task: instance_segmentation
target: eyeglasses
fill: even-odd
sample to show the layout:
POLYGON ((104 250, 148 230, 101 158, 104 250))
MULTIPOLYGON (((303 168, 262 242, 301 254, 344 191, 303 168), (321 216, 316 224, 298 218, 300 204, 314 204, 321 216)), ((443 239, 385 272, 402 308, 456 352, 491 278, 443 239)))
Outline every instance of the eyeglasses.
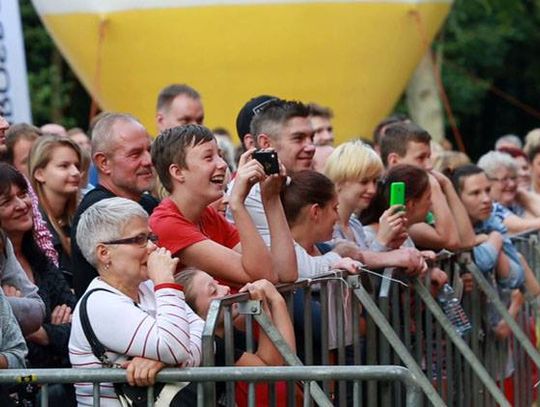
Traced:
POLYGON ((142 233, 133 237, 121 239, 114 240, 100 243, 112 245, 129 244, 135 244, 141 247, 146 247, 148 242, 156 243, 158 241, 158 237, 154 234, 151 233, 149 234, 142 233))
POLYGON ((491 181, 495 181, 503 183, 509 183, 510 181, 515 182, 517 181, 517 176, 506 176, 502 178, 489 177, 491 181))

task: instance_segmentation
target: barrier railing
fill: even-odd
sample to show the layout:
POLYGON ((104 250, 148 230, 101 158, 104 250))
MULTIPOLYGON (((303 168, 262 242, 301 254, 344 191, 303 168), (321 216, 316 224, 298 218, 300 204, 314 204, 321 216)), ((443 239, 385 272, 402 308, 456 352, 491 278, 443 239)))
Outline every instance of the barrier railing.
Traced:
MULTIPOLYGON (((535 371, 540 365, 540 354, 530 337, 538 318, 536 302, 526 302, 515 319, 507 310, 508 305, 495 286, 473 263, 470 251, 443 257, 434 264, 445 271, 459 293, 459 278, 467 272, 473 276, 476 288, 463 294, 463 305, 473 329, 462 339, 429 291, 429 277, 407 279, 394 269, 383 270, 378 277, 365 273, 350 275, 340 271, 329 272, 314 279, 277 286, 287 303, 297 336, 297 353, 291 351, 258 302, 250 300, 247 292, 212 301, 203 334, 203 368, 166 370, 157 377, 163 382, 178 380, 199 382, 199 405, 216 405, 216 381, 226 382, 226 405, 235 405, 235 381, 248 381, 248 405, 258 405, 255 381, 288 381, 286 398, 289 406, 295 405, 298 380, 302 380, 304 405, 367 405, 400 406, 404 405, 495 406, 530 406, 534 401, 535 371), (233 368, 235 349, 233 324, 233 305, 245 319, 246 343, 241 345, 249 352, 254 352, 258 331, 265 332, 282 356, 288 367, 233 368), (215 367, 214 334, 219 323, 224 323, 225 367, 215 367), (507 338, 498 338, 488 317, 493 311, 508 328, 507 338), (513 400, 506 400, 504 390, 510 376, 514 386, 513 400)), ((107 374, 114 374, 114 381, 125 381, 124 372, 105 369, 90 372, 78 370, 50 370, 38 372, 38 381, 52 383, 68 379, 91 381, 90 377, 112 378, 107 374)), ((536 273, 540 272, 537 231, 513 237, 515 244, 536 273)), ((0 372, 0 382, 8 382, 24 373, 9 370, 0 372)), ((275 405, 279 402, 276 388, 273 384, 269 389, 267 405, 275 405)))
MULTIPOLYGON (((302 380, 319 381, 332 379, 343 380, 357 380, 398 381, 406 387, 406 404, 411 407, 418 406, 420 402, 420 392, 414 376, 406 369, 400 366, 320 366, 315 369, 302 366, 284 366, 280 367, 206 367, 175 369, 163 369, 157 376, 157 381, 161 383, 188 382, 198 382, 197 390, 198 396, 198 407, 214 405, 205 403, 203 385, 208 382, 233 381, 266 381, 270 382, 284 380, 298 381, 302 380)), ((41 391, 41 407, 48 407, 48 385, 58 383, 66 383, 87 382, 94 383, 94 405, 99 405, 99 383, 126 383, 126 375, 124 370, 109 368, 107 369, 16 369, 0 370, 0 383, 9 384, 28 382, 43 384, 41 391)), ((148 387, 148 407, 154 406, 153 387, 148 387)), ((331 406, 331 402, 318 405, 331 406)))

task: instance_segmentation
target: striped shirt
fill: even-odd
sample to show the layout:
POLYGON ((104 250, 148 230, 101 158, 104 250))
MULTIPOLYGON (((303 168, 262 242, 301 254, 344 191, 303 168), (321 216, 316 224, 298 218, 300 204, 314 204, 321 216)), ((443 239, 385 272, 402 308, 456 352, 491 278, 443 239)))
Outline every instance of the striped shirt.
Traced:
MULTIPOLYGON (((184 295, 179 286, 175 284, 154 287, 150 280, 139 285, 139 303, 135 304, 132 299, 106 283, 99 278, 95 278, 87 289, 104 288, 114 292, 100 291, 94 292, 88 299, 87 306, 88 318, 98 340, 108 349, 107 356, 111 362, 120 364, 130 357, 138 356, 161 361, 168 365, 193 366, 199 365, 201 360, 201 339, 204 322, 187 305, 184 300, 184 295)), ((70 360, 74 368, 102 368, 102 364, 94 355, 82 329, 79 313, 79 304, 74 310, 69 347, 70 360)), ((101 383, 100 388, 100 398, 101 406, 120 406, 111 383, 101 383)), ((93 388, 91 383, 76 383, 77 402, 79 406, 92 405, 92 394, 93 388)))

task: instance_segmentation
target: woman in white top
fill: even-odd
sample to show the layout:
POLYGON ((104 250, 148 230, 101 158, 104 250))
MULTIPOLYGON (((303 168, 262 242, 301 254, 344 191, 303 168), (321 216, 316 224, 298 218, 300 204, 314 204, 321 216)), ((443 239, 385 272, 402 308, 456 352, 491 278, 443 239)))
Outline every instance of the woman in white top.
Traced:
MULTIPOLYGON (((181 286, 175 283, 173 276, 178 260, 172 258, 169 251, 155 246, 148 225, 148 215, 136 202, 122 198, 109 198, 94 204, 82 215, 77 230, 77 240, 86 259, 98 270, 99 276, 92 281, 85 294, 94 289, 101 289, 88 296, 87 305, 88 319, 97 339, 107 350, 106 355, 113 364, 124 365, 133 357, 140 357, 160 362, 165 365, 198 366, 201 356, 201 334, 204 322, 186 305, 181 286)), ((94 354, 82 327, 79 302, 73 314, 72 331, 69 343, 70 360, 74 368, 100 368, 104 366, 94 354)), ((119 402, 111 384, 100 384, 100 401, 102 406, 120 406, 119 402)), ((92 405, 92 384, 79 382, 76 387, 78 405, 92 405)), ((143 380, 136 380, 140 384, 148 384, 143 380)))

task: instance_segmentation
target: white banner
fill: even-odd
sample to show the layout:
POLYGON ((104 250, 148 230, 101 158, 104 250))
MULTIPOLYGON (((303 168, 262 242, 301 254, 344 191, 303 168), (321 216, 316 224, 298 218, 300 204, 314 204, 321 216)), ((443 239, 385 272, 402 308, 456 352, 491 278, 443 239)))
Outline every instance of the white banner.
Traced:
POLYGON ((25 56, 18 0, 0 0, 0 113, 11 123, 26 122, 31 124, 31 113, 28 88, 25 56))

